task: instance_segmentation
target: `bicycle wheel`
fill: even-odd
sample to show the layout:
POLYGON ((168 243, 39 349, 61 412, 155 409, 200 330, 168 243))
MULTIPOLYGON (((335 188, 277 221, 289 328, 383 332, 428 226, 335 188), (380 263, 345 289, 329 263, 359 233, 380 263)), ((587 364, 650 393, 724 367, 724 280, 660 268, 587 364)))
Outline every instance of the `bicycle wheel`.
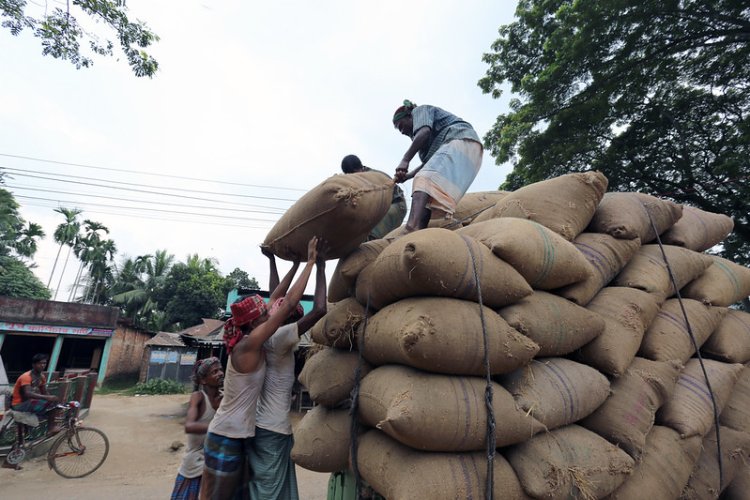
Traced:
POLYGON ((98 429, 86 427, 77 427, 74 432, 65 432, 54 443, 48 454, 48 464, 61 476, 67 478, 78 478, 86 476, 97 470, 102 464, 108 455, 109 447, 108 439, 104 433, 98 429))

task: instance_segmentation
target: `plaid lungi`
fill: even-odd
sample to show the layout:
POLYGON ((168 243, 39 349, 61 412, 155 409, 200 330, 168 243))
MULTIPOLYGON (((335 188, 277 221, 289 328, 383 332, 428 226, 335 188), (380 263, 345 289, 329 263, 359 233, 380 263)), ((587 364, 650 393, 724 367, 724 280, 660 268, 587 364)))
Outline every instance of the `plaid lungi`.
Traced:
POLYGON ((187 478, 178 473, 170 500, 196 500, 199 498, 199 494, 201 481, 201 476, 193 478, 187 478))
POLYGON ((12 406, 12 409, 20 412, 29 413, 33 413, 41 416, 45 414, 54 407, 57 403, 39 399, 29 399, 19 404, 12 406))
POLYGON ((251 500, 298 500, 299 496, 295 470, 295 466, 291 459, 291 451, 294 443, 292 435, 283 434, 256 427, 256 433, 249 456, 252 473, 249 487, 251 500))
POLYGON ((244 500, 248 498, 247 486, 249 475, 247 456, 251 447, 251 438, 231 438, 208 432, 206 436, 204 451, 205 462, 200 491, 200 498, 207 500, 244 500))

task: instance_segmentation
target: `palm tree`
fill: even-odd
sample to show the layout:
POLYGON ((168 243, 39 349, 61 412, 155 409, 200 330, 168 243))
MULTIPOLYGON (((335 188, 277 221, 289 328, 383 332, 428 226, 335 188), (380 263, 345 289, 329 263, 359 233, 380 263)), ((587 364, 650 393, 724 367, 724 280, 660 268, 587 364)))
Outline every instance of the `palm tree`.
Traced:
POLYGON ((70 209, 62 207, 53 210, 61 214, 65 217, 65 222, 60 224, 55 231, 53 236, 55 241, 60 244, 48 282, 47 288, 49 288, 55 271, 62 248, 66 245, 68 246, 68 251, 55 293, 54 298, 56 298, 69 260, 70 254, 74 244, 80 228, 80 224, 76 218, 82 211, 76 208, 70 209))
POLYGON ((101 223, 87 219, 84 220, 85 234, 78 236, 74 245, 74 252, 77 258, 81 261, 77 275, 69 296, 68 301, 71 301, 77 292, 79 286, 83 271, 90 263, 92 259, 94 249, 100 244, 101 240, 99 233, 100 230, 107 234, 109 233, 109 229, 101 223))
POLYGON ((88 267, 90 280, 86 296, 89 303, 95 303, 103 302, 98 295, 106 281, 112 278, 112 270, 109 264, 112 260, 116 251, 116 245, 112 239, 95 241, 89 256, 89 263, 88 267))
POLYGON ((139 256, 135 259, 126 259, 117 272, 111 292, 112 303, 119 305, 123 308, 124 316, 132 318, 135 324, 149 328, 155 325, 162 325, 166 317, 163 312, 158 310, 155 294, 162 288, 174 260, 174 255, 170 254, 165 250, 157 250, 154 255, 147 255, 139 256))
POLYGON ((37 240, 43 238, 45 234, 42 228, 38 223, 28 222, 26 227, 20 230, 20 236, 15 245, 15 250, 21 257, 32 258, 38 249, 37 240))

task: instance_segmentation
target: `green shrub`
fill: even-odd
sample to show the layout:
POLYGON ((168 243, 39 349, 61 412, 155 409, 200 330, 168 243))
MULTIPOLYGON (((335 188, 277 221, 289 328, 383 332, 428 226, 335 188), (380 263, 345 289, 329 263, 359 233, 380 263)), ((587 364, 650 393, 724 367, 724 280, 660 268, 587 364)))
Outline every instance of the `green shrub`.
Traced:
POLYGON ((139 383, 134 386, 132 390, 133 394, 147 394, 151 395, 164 394, 180 394, 186 392, 185 386, 182 384, 174 380, 156 379, 152 379, 144 383, 139 383))

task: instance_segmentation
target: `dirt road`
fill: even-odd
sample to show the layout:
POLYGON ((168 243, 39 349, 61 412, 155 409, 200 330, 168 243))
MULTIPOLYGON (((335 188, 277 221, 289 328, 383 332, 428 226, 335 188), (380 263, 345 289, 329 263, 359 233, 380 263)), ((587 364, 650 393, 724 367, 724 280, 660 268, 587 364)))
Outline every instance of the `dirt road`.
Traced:
MULTIPOLYGON (((54 498, 70 500, 169 499, 183 450, 175 452, 169 449, 174 441, 186 442, 182 426, 187 395, 146 396, 130 397, 115 395, 96 395, 85 424, 103 430, 110 440, 110 454, 100 469, 90 476, 80 479, 64 479, 48 468, 44 457, 24 461, 24 469, 17 471, 0 469, 0 497, 4 500, 25 500, 31 498, 54 498)), ((301 500, 322 500, 326 499, 328 475, 313 472, 297 467, 297 474, 301 500)))

